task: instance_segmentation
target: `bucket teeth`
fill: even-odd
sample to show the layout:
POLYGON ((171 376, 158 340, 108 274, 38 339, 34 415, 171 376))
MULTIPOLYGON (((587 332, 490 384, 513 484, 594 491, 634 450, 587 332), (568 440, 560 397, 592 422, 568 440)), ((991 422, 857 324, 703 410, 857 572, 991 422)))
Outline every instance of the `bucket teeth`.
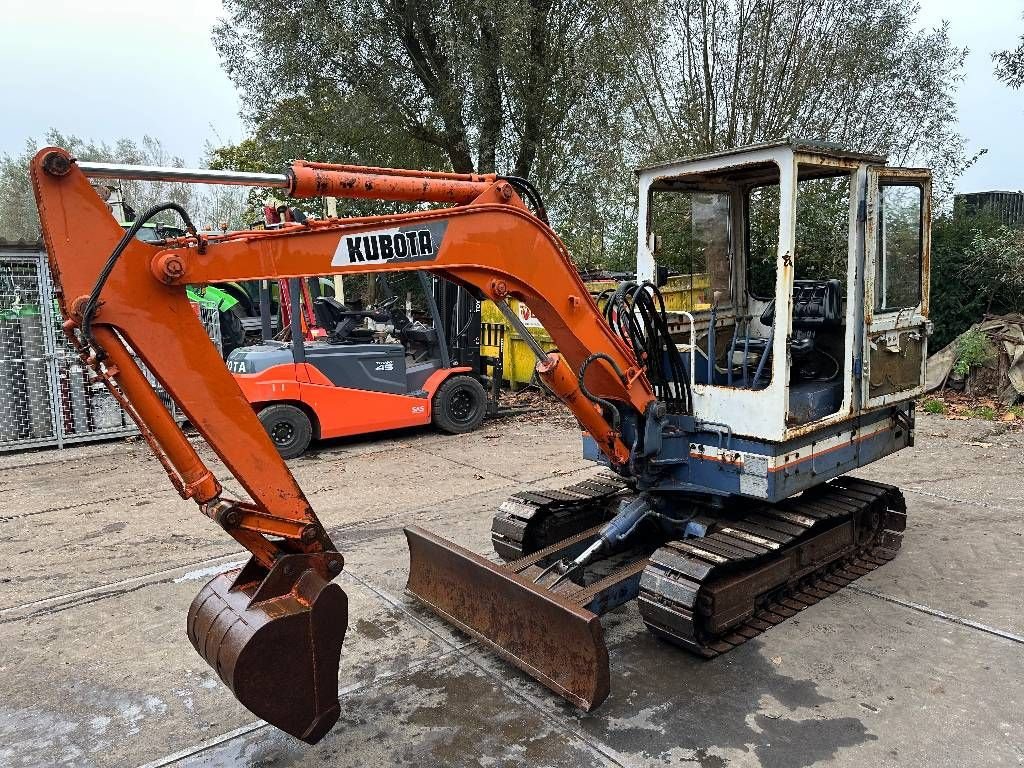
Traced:
POLYGON ((558 594, 532 584, 530 580, 418 527, 405 528, 410 552, 410 572, 407 590, 442 617, 485 644, 502 657, 577 706, 588 711, 602 703, 609 693, 608 656, 598 616, 558 594))
POLYGON ((252 562, 244 569, 219 575, 208 582, 194 599, 188 612, 187 633, 194 647, 247 709, 276 727, 310 744, 318 742, 339 718, 337 671, 347 623, 347 596, 339 586, 328 581, 308 560, 315 556, 291 555, 281 558, 262 581, 247 578, 257 569, 252 562))

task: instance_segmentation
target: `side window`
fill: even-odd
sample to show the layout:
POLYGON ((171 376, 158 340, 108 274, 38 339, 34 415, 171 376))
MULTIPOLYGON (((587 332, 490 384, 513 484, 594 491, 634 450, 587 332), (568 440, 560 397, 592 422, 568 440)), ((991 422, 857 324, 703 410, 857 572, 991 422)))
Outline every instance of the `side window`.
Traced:
POLYGON ((779 185, 753 187, 747 192, 746 209, 746 216, 748 279, 748 292, 757 299, 772 299, 775 294, 779 229, 779 185))
POLYGON ((658 264, 669 267, 672 272, 693 275, 707 275, 710 291, 722 291, 728 295, 731 274, 730 253, 730 208, 728 195, 698 191, 653 190, 650 196, 649 233, 655 236, 656 247, 654 255, 658 264))
POLYGON ((841 176, 805 179, 798 182, 796 214, 795 280, 821 280, 839 279, 845 289, 849 254, 851 175, 845 174, 841 176))
POLYGON ((731 280, 730 238, 730 198, 728 194, 713 192, 655 190, 651 192, 649 210, 649 233, 656 236, 657 246, 655 256, 659 265, 666 266, 673 272, 696 276, 707 275, 709 294, 717 290, 728 296, 731 280))
POLYGON ((874 312, 880 312, 915 307, 921 302, 922 262, 922 225, 923 189, 918 185, 899 184, 882 181, 879 186, 879 211, 878 215, 874 297, 874 312))

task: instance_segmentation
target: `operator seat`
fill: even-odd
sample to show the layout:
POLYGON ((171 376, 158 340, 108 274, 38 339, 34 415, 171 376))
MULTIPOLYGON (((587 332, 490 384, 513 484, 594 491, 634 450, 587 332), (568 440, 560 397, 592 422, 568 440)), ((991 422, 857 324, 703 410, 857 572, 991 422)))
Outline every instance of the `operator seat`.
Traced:
MULTIPOLYGON (((840 280, 826 280, 794 280, 793 295, 793 332, 788 342, 791 359, 789 399, 786 424, 797 425, 810 423, 838 411, 843 400, 842 362, 827 351, 831 348, 834 354, 835 331, 844 325, 840 280)), ((762 324, 774 328, 775 306, 774 300, 765 309, 760 319, 762 324)))
POLYGON ((407 348, 414 347, 419 347, 422 353, 431 353, 438 342, 438 335, 437 330, 418 321, 414 321, 406 314, 405 310, 394 303, 390 308, 390 319, 394 329, 394 336, 402 342, 407 348))
POLYGON ((436 329, 421 323, 414 323, 399 331, 399 337, 403 342, 412 343, 417 343, 430 346, 437 343, 438 339, 438 335, 436 329))
MULTIPOLYGON (((822 328, 834 328, 843 325, 841 283, 837 278, 825 281, 813 280, 795 280, 793 288, 793 328, 803 330, 816 330, 822 328)), ((759 321, 768 328, 774 324, 775 310, 774 297, 765 308, 759 321)))
MULTIPOLYGON (((815 280, 795 280, 793 288, 793 333, 789 342, 789 347, 794 360, 805 358, 816 349, 816 331, 841 327, 844 321, 842 309, 841 284, 837 278, 825 281, 815 280)), ((761 324, 770 328, 774 326, 775 312, 775 302, 773 298, 762 313, 760 320, 761 324)))
POLYGON ((318 322, 328 333, 328 342, 334 344, 355 344, 373 342, 374 331, 361 326, 362 321, 369 318, 379 322, 387 321, 387 315, 370 310, 353 310, 332 297, 321 296, 313 300, 313 310, 318 322))
MULTIPOLYGON (((795 280, 793 290, 793 332, 788 341, 789 351, 795 364, 794 371, 800 372, 807 363, 819 357, 817 334, 823 331, 827 332, 843 327, 844 321, 840 281, 836 279, 826 280, 795 280)), ((751 337, 747 339, 738 339, 738 346, 746 348, 748 353, 756 360, 760 360, 762 356, 771 354, 772 338, 775 333, 775 300, 771 299, 759 318, 760 324, 771 330, 767 337, 751 337)), ((702 363, 697 366, 696 380, 701 384, 701 373, 706 370, 706 365, 702 363)), ((723 378, 716 362, 715 383, 725 383, 723 378)), ((758 377, 759 384, 767 387, 768 377, 758 377)))

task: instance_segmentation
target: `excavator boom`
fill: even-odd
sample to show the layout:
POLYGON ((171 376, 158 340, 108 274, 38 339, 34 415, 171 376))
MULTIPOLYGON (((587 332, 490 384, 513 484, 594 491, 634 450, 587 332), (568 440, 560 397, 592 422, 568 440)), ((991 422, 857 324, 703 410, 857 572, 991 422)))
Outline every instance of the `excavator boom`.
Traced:
MULTIPOLYGON (((538 373, 574 413, 614 466, 624 466, 631 454, 623 439, 622 418, 635 420, 657 401, 631 350, 610 328, 579 278, 560 239, 522 202, 515 179, 296 162, 285 175, 125 167, 80 163, 59 147, 38 152, 30 167, 44 238, 69 339, 133 418, 175 487, 252 554, 242 571, 218 576, 202 589, 188 613, 188 638, 249 710, 297 737, 315 743, 338 719, 337 667, 347 621, 347 600, 333 580, 343 568, 342 557, 212 345, 186 297, 186 284, 376 271, 429 270, 473 289, 507 311, 510 297, 525 302, 549 331, 561 354, 539 354, 538 373), (161 245, 143 242, 121 229, 90 185, 89 177, 173 178, 206 183, 258 184, 286 189, 294 198, 324 195, 449 204, 441 208, 385 216, 309 221, 275 230, 206 235, 187 224, 190 235, 161 245), (170 395, 250 498, 231 499, 166 409, 141 368, 140 362, 170 395)), ((589 661, 608 672, 599 631, 589 661)), ((434 547, 435 561, 443 571, 445 547, 434 547)), ((411 532, 414 564, 423 542, 411 532)), ((584 619, 581 632, 596 637, 584 619)), ((497 615, 497 602, 482 610, 497 615)))

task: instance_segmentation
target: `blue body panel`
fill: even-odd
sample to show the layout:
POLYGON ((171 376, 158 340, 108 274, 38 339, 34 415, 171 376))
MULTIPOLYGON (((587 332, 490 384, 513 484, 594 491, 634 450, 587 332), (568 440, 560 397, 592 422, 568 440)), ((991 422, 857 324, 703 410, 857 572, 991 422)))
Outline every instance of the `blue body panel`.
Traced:
MULTIPOLYGON (((815 430, 784 442, 770 442, 710 431, 683 431, 663 433, 661 450, 653 462, 659 470, 653 480, 641 480, 638 486, 641 490, 674 491, 722 496, 739 496, 777 502, 913 444, 914 403, 907 401, 815 430)), ((592 438, 583 435, 584 458, 607 464, 592 438)))

